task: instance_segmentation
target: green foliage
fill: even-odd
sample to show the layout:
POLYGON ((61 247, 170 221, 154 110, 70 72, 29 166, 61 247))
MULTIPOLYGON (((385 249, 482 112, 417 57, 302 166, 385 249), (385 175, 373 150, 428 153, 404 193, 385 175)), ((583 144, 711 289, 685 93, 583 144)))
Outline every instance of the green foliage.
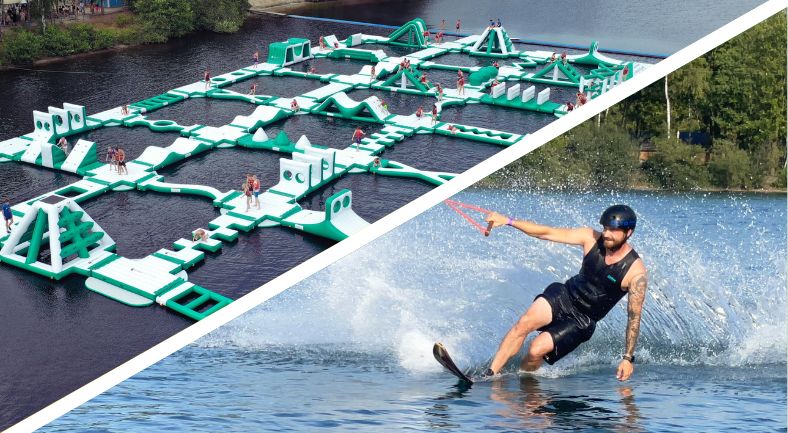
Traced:
POLYGON ((85 52, 109 48, 113 46, 117 43, 118 30, 103 28, 96 28, 88 24, 75 24, 67 27, 53 26, 49 26, 43 35, 42 42, 43 54, 47 56, 65 56, 85 52))
MULTIPOLYGON (((0 64, 28 64, 44 56, 65 56, 78 53, 109 48, 117 44, 162 43, 174 37, 181 37, 198 28, 216 32, 229 33, 235 32, 243 25, 249 5, 248 0, 129 0, 129 8, 138 15, 120 15, 115 21, 117 28, 94 27, 90 24, 75 24, 67 26, 47 25, 44 30, 18 30, 7 32, 0 44, 0 64)), ((33 16, 48 15, 57 0, 30 0, 33 16)))
POLYGON ((739 146, 746 149, 785 138, 786 128, 786 13, 780 13, 760 24, 753 30, 745 32, 710 53, 709 57, 713 70, 713 78, 709 97, 715 107, 713 122, 714 132, 720 136, 736 140, 739 146))
POLYGON ((581 189, 622 188, 628 186, 637 168, 637 143, 622 129, 613 127, 599 128, 591 121, 579 126, 567 134, 546 144, 512 165, 510 169, 490 179, 491 184, 530 187, 535 187, 539 189, 581 189))
POLYGON ((128 27, 136 24, 136 20, 134 15, 126 14, 120 14, 115 21, 115 26, 122 28, 128 27))
POLYGON ((82 39, 71 39, 69 32, 57 26, 48 26, 43 35, 43 49, 46 56, 52 56, 71 55, 83 51, 89 47, 89 42, 82 39))
POLYGON ((48 26, 44 33, 23 29, 19 29, 6 33, 3 43, 0 47, 0 63, 7 64, 28 64, 42 57, 57 57, 110 48, 119 43, 139 43, 139 31, 134 27, 124 29, 102 28, 97 28, 89 24, 80 23, 67 26, 48 26))
POLYGON ((3 46, 4 63, 9 64, 29 64, 42 55, 43 51, 43 37, 38 34, 24 30, 7 31, 4 35, 3 46))
POLYGON ((726 188, 750 188, 758 184, 759 178, 754 178, 748 153, 736 146, 732 141, 726 140, 716 140, 708 167, 708 169, 712 180, 715 186, 726 188))
MULTIPOLYGON (((96 30, 92 25, 81 23, 72 25, 65 29, 57 28, 61 31, 68 34, 68 37, 74 40, 75 52, 83 52, 93 49, 96 37, 96 30)), ((66 55, 65 53, 59 54, 53 51, 50 55, 66 55)), ((48 30, 54 28, 56 27, 49 27, 48 30)))
POLYGON ((190 0, 136 0, 134 7, 138 13, 139 19, 142 24, 142 31, 144 42, 153 43, 165 42, 172 37, 180 37, 194 30, 195 16, 190 0))
POLYGON ((118 39, 118 31, 104 28, 98 28, 95 32, 95 37, 93 45, 93 49, 98 50, 103 49, 107 49, 113 47, 117 43, 118 39))
MULTIPOLYGON (((669 85, 672 108, 671 118, 672 130, 693 131, 709 131, 707 126, 711 107, 708 98, 712 81, 712 71, 705 57, 701 57, 676 71, 669 76, 669 85)), ((664 89, 660 98, 664 98, 664 89)))
POLYGON ((246 12, 249 8, 248 0, 193 0, 196 19, 196 28, 203 29, 221 33, 232 33, 238 31, 245 20, 246 12))
POLYGON ((665 120, 666 118, 666 111, 664 99, 664 81, 660 80, 633 95, 624 102, 612 107, 610 111, 615 116, 621 120, 617 124, 624 125, 631 134, 638 137, 645 136, 664 135, 666 130, 665 120))
POLYGON ((134 45, 139 44, 144 42, 144 36, 140 27, 138 26, 134 26, 116 30, 115 33, 116 42, 120 44, 130 45, 134 45))
POLYGON ((679 190, 686 190, 709 187, 709 179, 708 172, 704 164, 705 152, 702 148, 687 144, 677 139, 659 139, 655 142, 658 152, 642 164, 642 170, 650 184, 661 188, 679 190))
POLYGON ((773 184, 774 187, 784 189, 788 187, 788 171, 785 166, 778 172, 776 179, 773 184))

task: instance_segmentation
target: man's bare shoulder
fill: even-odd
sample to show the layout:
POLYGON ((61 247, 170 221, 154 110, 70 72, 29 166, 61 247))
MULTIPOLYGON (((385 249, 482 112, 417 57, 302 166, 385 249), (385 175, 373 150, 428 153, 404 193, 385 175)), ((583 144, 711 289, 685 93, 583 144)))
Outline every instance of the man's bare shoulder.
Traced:
POLYGON ((648 271, 641 257, 637 259, 637 260, 633 262, 623 281, 621 285, 628 288, 638 281, 647 282, 648 278, 648 271))
POLYGON ((598 240, 601 235, 601 233, 589 227, 582 227, 574 229, 578 235, 579 238, 583 239, 582 246, 583 246, 584 254, 587 254, 594 246, 598 240))

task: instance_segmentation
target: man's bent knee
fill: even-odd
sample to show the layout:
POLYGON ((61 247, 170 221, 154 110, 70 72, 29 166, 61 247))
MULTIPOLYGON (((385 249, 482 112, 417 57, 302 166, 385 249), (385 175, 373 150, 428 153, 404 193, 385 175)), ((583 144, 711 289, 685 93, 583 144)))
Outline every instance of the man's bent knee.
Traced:
POLYGON ((532 360, 540 360, 554 349, 554 345, 552 337, 550 334, 545 332, 541 334, 536 338, 532 341, 528 349, 527 354, 528 358, 532 360))
POLYGON ((549 349, 543 346, 537 346, 532 344, 529 348, 527 355, 530 360, 541 360, 545 355, 549 353, 551 349, 549 349))

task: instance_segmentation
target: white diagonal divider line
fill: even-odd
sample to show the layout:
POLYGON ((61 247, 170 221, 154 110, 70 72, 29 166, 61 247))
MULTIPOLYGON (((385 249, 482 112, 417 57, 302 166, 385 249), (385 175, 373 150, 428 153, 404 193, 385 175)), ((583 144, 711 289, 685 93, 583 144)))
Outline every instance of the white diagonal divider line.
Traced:
POLYGON ((7 432, 25 432, 37 429, 121 382, 269 299, 437 204, 480 180, 606 109, 780 11, 788 8, 788 0, 770 0, 677 52, 669 57, 565 116, 555 121, 533 134, 529 135, 517 144, 503 150, 448 182, 436 188, 383 218, 354 235, 300 264, 206 318, 192 325, 94 380, 11 427, 7 432))

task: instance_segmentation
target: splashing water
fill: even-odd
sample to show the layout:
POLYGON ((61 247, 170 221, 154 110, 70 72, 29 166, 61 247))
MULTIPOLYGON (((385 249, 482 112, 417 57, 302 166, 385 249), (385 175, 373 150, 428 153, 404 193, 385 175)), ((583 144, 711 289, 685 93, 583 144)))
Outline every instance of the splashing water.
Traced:
MULTIPOLYGON (((326 358, 348 349, 383 357, 392 365, 417 374, 439 370, 431 355, 432 342, 441 341, 450 348, 457 363, 483 369, 506 331, 544 287, 553 281, 563 281, 579 270, 583 254, 578 248, 536 240, 510 228, 497 229, 486 239, 447 207, 440 205, 337 263, 203 340, 200 344, 262 350, 281 345, 322 350, 326 358)), ((608 204, 628 203, 638 212, 639 222, 632 243, 648 266, 650 283, 636 356, 646 362, 657 364, 745 366, 783 361, 786 350, 786 201, 785 196, 763 195, 628 193, 615 194, 535 193, 478 189, 461 194, 457 199, 514 216, 557 226, 597 226, 597 217, 608 204)), ((559 364, 539 370, 542 375, 554 377, 615 362, 623 348, 627 301, 622 302, 599 324, 594 337, 559 364)))

